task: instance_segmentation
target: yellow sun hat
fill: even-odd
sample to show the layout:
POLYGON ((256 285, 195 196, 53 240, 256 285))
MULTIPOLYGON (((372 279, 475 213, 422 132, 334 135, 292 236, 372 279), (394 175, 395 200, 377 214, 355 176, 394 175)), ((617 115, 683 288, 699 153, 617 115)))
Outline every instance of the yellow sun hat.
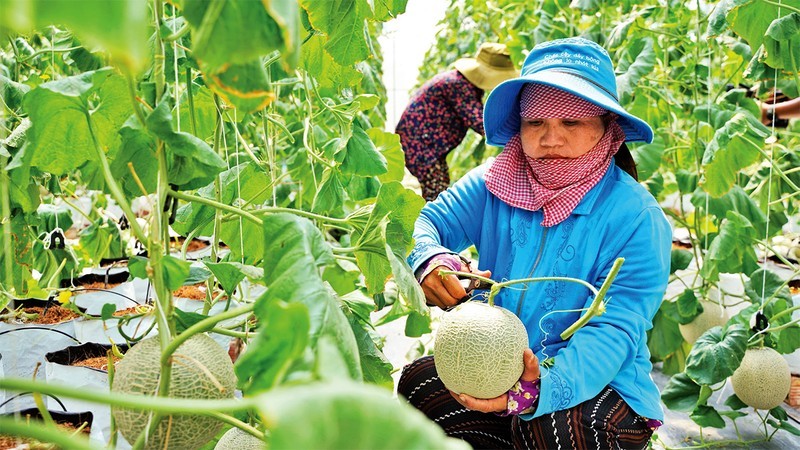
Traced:
POLYGON ((461 58, 454 63, 454 67, 474 85, 485 91, 490 91, 499 84, 504 81, 518 76, 519 72, 514 66, 507 49, 504 44, 496 43, 482 43, 474 58, 461 58))

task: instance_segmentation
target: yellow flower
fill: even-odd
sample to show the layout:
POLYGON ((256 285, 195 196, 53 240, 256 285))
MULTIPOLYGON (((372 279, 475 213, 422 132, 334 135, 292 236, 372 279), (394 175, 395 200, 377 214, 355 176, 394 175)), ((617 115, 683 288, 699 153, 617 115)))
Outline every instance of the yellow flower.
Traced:
POLYGON ((526 399, 530 399, 531 397, 530 393, 529 392, 525 392, 524 395, 524 396, 526 399))
POLYGON ((515 400, 511 400, 511 398, 508 402, 507 406, 509 410, 513 411, 516 410, 519 406, 517 401, 515 400))
POLYGON ((58 293, 58 300, 61 305, 66 304, 69 302, 72 295, 72 292, 68 290, 65 290, 58 293))

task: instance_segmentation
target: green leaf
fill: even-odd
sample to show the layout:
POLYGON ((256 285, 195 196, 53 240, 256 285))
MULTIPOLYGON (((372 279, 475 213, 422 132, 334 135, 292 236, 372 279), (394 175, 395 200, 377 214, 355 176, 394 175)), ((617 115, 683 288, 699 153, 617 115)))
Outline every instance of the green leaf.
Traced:
POLYGON ((796 74, 800 68, 800 62, 798 56, 800 53, 800 14, 794 12, 786 16, 778 18, 772 21, 764 36, 764 46, 767 57, 765 62, 771 67, 778 69, 782 69, 788 72, 796 74))
POLYGON ((161 262, 165 284, 169 290, 173 291, 184 285, 184 283, 190 273, 190 269, 191 263, 169 255, 162 256, 161 262))
POLYGON ((243 270, 243 264, 234 262, 215 263, 204 261, 205 266, 212 272, 229 297, 231 297, 236 288, 245 277, 243 270))
POLYGON ((373 302, 359 293, 341 298, 345 306, 344 312, 353 331, 358 345, 364 381, 382 386, 388 389, 393 389, 393 380, 391 374, 394 367, 379 348, 380 337, 375 331, 370 319, 370 312, 374 306, 373 302))
POLYGON ((255 340, 250 342, 250 347, 236 362, 235 371, 239 381, 239 387, 249 395, 270 389, 282 383, 289 374, 292 364, 302 356, 309 343, 309 335, 310 325, 308 308, 303 304, 298 302, 290 303, 268 300, 266 293, 256 301, 256 312, 260 325, 260 331, 255 340))
MULTIPOLYGON (((270 191, 263 187, 270 185, 269 175, 260 167, 250 161, 236 166, 219 174, 222 204, 234 205, 238 197, 251 204, 263 204, 271 195, 270 191)), ((232 259, 237 260, 244 258, 246 264, 257 264, 263 256, 263 239, 246 239, 247 236, 257 236, 263 233, 260 226, 248 220, 235 219, 223 221, 220 239, 228 245, 232 252, 232 259)), ((197 203, 188 203, 177 210, 175 223, 171 226, 179 233, 186 236, 198 229, 200 235, 210 235, 214 233, 213 222, 215 211, 213 207, 197 203)), ((216 201, 215 185, 211 184, 198 190, 196 194, 203 198, 216 201)))
POLYGON ((31 166, 58 176, 74 171, 85 163, 96 161, 96 144, 105 152, 114 152, 119 146, 118 129, 132 113, 125 80, 110 69, 103 69, 42 84, 27 94, 22 102, 32 121, 32 126, 27 135, 30 146, 26 146, 25 158, 31 166), (92 130, 89 129, 88 117, 91 117, 92 130))
POLYGON ((270 448, 277 449, 310 448, 321 450, 329 450, 347 448, 413 448, 466 449, 470 447, 461 440, 447 438, 442 429, 405 402, 399 402, 393 398, 390 390, 370 385, 340 382, 336 383, 320 383, 275 389, 260 397, 258 409, 264 422, 270 424, 270 448))
POLYGON ((391 181, 402 181, 404 176, 405 160, 404 153, 401 146, 399 134, 386 132, 379 128, 371 128, 366 132, 370 139, 374 144, 376 148, 383 156, 387 164, 387 171, 383 174, 378 175, 378 179, 383 183, 387 183, 391 181))
POLYGON ((192 27, 192 49, 195 57, 205 65, 213 69, 229 64, 237 65, 250 62, 275 50, 281 51, 285 57, 291 55, 299 44, 299 9, 295 2, 279 1, 247 1, 243 2, 229 1, 211 2, 199 0, 183 0, 183 15, 192 27), (242 30, 247 30, 247 39, 242 39, 242 30))
POLYGON ((670 274, 674 274, 678 270, 683 270, 687 268, 691 262, 693 258, 693 252, 683 249, 672 249, 671 253, 671 257, 670 274))
POLYGON ((366 19, 372 17, 372 12, 366 0, 328 0, 324 1, 300 0, 300 5, 307 11, 309 21, 315 30, 319 30, 328 36, 324 48, 340 65, 350 65, 368 58, 372 54, 367 40, 366 19))
MULTIPOLYGON (((189 102, 188 95, 188 90, 183 92, 180 102, 180 108, 179 112, 181 125, 181 131, 188 131, 192 130, 192 134, 207 142, 213 139, 218 113, 214 101, 212 91, 204 86, 199 86, 195 83, 192 83, 192 103, 189 102), (192 116, 196 124, 196 133, 192 127, 192 116)), ((177 122, 174 128, 177 129, 177 122)))
POLYGON ((116 62, 129 67, 134 74, 143 67, 148 55, 147 41, 147 29, 150 18, 148 6, 144 0, 117 0, 110 2, 103 0, 30 0, 28 1, 3 1, 0 5, 0 28, 10 29, 25 34, 36 28, 44 28, 50 25, 62 25, 76 33, 87 46, 98 46, 108 51, 116 62))
POLYGON ((619 98, 622 103, 627 103, 639 83, 643 77, 651 72, 655 65, 656 57, 654 49, 654 42, 652 38, 647 37, 633 42, 629 42, 623 53, 617 55, 620 58, 615 71, 619 74, 616 79, 619 98))
POLYGON ((327 94, 334 95, 341 89, 357 85, 362 80, 362 74, 351 67, 342 65, 335 61, 324 49, 325 38, 322 35, 316 34, 306 41, 301 48, 301 55, 300 66, 315 78, 323 95, 327 94))
POLYGON ((121 238, 120 231, 115 222, 106 219, 100 218, 88 227, 81 231, 79 240, 81 249, 88 255, 90 260, 98 264, 102 258, 111 259, 125 257, 125 250, 121 238))
POLYGON ((685 373, 679 373, 671 378, 663 390, 661 395, 661 399, 668 408, 675 411, 690 412, 694 410, 700 397, 701 386, 696 383, 685 373))
POLYGON ((406 11, 406 7, 408 0, 379 0, 373 2, 374 16, 375 20, 382 21, 387 21, 396 17, 406 11))
POLYGON ((749 279, 745 284, 745 293, 753 303, 761 304, 766 299, 774 297, 777 299, 783 299, 792 304, 792 294, 788 287, 782 278, 772 271, 762 267, 753 272, 749 275, 749 279))
POLYGON ((345 156, 340 167, 342 172, 362 176, 379 176, 387 173, 388 169, 387 159, 378 151, 368 135, 357 122, 353 122, 352 127, 353 127, 352 134, 345 147, 345 156))
MULTIPOLYGON (((199 313, 184 311, 178 308, 174 308, 176 332, 181 333, 192 326, 209 317, 199 313)), ((206 332, 211 330, 214 326, 213 324, 209 324, 200 331, 206 332)))
POLYGON ((725 424, 724 420, 714 407, 704 405, 700 405, 691 412, 690 416, 693 421, 702 427, 725 428, 725 424))
POLYGON ((779 353, 786 354, 791 354, 800 347, 800 327, 796 324, 784 329, 778 332, 777 346, 776 349, 779 353))
POLYGON ((698 177, 697 173, 692 173, 685 169, 680 169, 675 172, 675 175, 679 190, 682 194, 693 193, 697 189, 698 177))
POLYGON ((734 410, 744 409, 750 407, 740 400, 736 394, 733 394, 728 397, 724 403, 725 405, 734 410))
POLYGON ((406 336, 413 337, 418 337, 431 331, 430 323, 431 321, 429 309, 426 304, 425 296, 411 269, 406 261, 404 257, 397 256, 387 242, 385 250, 389 260, 394 278, 399 290, 399 300, 409 307, 410 313, 406 323, 406 336))
POLYGON ((412 241, 413 226, 425 201, 412 191, 405 188, 398 182, 391 182, 381 186, 375 205, 362 231, 358 229, 352 234, 358 248, 355 254, 358 264, 365 276, 365 283, 368 289, 368 295, 372 295, 382 292, 388 279, 392 273, 392 267, 387 259, 384 239, 391 239, 387 242, 395 253, 406 255, 410 249, 412 241), (388 223, 396 224, 396 228, 389 228, 388 223), (393 233, 387 233, 383 230, 391 230, 393 233))
POLYGON ((323 280, 329 284, 340 296, 350 293, 357 289, 361 277, 361 273, 357 266, 349 261, 343 260, 337 260, 335 264, 330 265, 325 268, 323 275, 323 280))
POLYGON ((105 321, 111 319, 116 311, 117 308, 115 304, 111 303, 107 303, 103 305, 101 312, 101 319, 105 321))
POLYGON ((169 169, 169 179, 171 184, 177 185, 179 189, 188 190, 200 188, 213 181, 214 177, 227 168, 226 163, 204 141, 189 133, 173 131, 171 112, 168 99, 164 99, 146 119, 147 129, 164 141, 171 152, 172 158, 169 169))
POLYGON ((37 228, 38 233, 49 232, 59 228, 62 230, 67 230, 73 225, 72 214, 70 209, 64 205, 58 206, 51 204, 42 204, 37 209, 37 213, 36 214, 40 220, 40 224, 37 228))
POLYGON ((686 289, 678 298, 676 302, 678 312, 680 316, 679 324, 685 325, 693 321, 699 314, 703 312, 703 307, 695 295, 694 291, 690 289, 686 289))
POLYGON ((158 163, 155 152, 156 142, 153 136, 148 133, 137 117, 131 116, 123 125, 119 132, 121 139, 120 149, 110 166, 112 174, 119 182, 128 198, 136 197, 142 195, 138 180, 132 176, 128 164, 132 164, 133 169, 142 185, 147 192, 155 192, 157 187, 158 163))
POLYGON ((757 235, 761 236, 766 233, 766 217, 756 202, 740 186, 736 185, 724 195, 718 198, 715 198, 698 190, 692 197, 691 201, 696 207, 705 209, 707 204, 709 213, 720 219, 725 218, 728 211, 734 211, 746 218, 756 229, 757 235))
POLYGON ((644 181, 650 179, 659 169, 665 148, 663 138, 656 136, 652 143, 637 146, 632 148, 631 152, 637 167, 638 176, 640 181, 644 181))
POLYGON ((315 348, 320 336, 326 336, 337 345, 339 352, 349 368, 351 378, 361 379, 362 375, 357 343, 346 317, 339 307, 339 303, 322 281, 319 268, 331 264, 334 260, 330 245, 326 243, 322 233, 307 219, 286 213, 272 214, 263 220, 264 244, 264 276, 268 289, 260 303, 256 305, 256 313, 263 314, 264 305, 278 300, 293 303, 303 303, 308 309, 310 317, 310 347, 315 348))
POLYGON ((767 30, 774 19, 779 17, 778 11, 779 7, 775 5, 760 1, 746 0, 731 0, 726 16, 726 20, 730 25, 730 29, 747 41, 753 51, 759 48, 764 41, 767 30))
POLYGON ((313 201, 312 212, 324 214, 328 213, 333 214, 341 212, 345 196, 345 191, 340 178, 340 172, 334 168, 330 167, 326 167, 323 172, 322 179, 313 201))
POLYGON ((737 175, 741 169, 745 168, 757 161, 764 146, 764 141, 768 134, 767 129, 749 113, 736 112, 721 128, 717 129, 703 156, 702 166, 705 172, 706 179, 703 184, 705 190, 714 197, 720 197, 731 189, 735 183, 737 175))
POLYGON ((149 264, 149 259, 144 257, 138 256, 134 256, 130 258, 129 257, 128 268, 132 278, 148 279, 148 275, 147 268, 149 264))
POLYGON ((665 301, 653 319, 653 327, 648 334, 647 344, 653 358, 657 360, 662 360, 680 348, 682 344, 683 340, 678 326, 678 322, 672 319, 665 311, 666 308, 673 308, 677 315, 677 306, 672 302, 665 301))
POLYGON ((747 218, 734 211, 727 211, 726 220, 721 223, 719 233, 711 242, 705 263, 700 271, 706 280, 716 281, 719 273, 750 273, 758 268, 758 261, 753 248, 753 243, 758 237, 757 232, 747 218))
POLYGON ((12 110, 18 110, 22 103, 22 99, 25 94, 31 90, 30 86, 20 83, 18 83, 0 74, 0 97, 8 108, 12 110))
POLYGON ((243 113, 249 113, 262 110, 275 99, 275 93, 269 89, 269 79, 265 68, 260 60, 255 60, 244 63, 225 65, 216 70, 212 70, 201 64, 201 70, 204 75, 204 79, 210 89, 219 95, 228 103, 234 106, 243 113))
POLYGON ((729 326, 725 331, 720 327, 714 327, 699 337, 687 359, 686 374, 699 384, 711 385, 722 381, 734 373, 740 364, 745 352, 749 335, 746 329, 738 325, 729 326))

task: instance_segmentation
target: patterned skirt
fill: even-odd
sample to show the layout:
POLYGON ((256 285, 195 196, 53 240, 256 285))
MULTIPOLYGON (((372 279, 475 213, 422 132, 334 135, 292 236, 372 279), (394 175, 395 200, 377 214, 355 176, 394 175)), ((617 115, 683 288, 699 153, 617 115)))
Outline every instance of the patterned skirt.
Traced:
POLYGON ((398 393, 442 428, 448 436, 465 440, 474 448, 533 449, 645 449, 653 432, 644 418, 636 414, 612 388, 606 387, 595 397, 567 410, 558 411, 529 421, 523 420, 516 416, 501 417, 497 415, 468 410, 458 403, 440 381, 436 372, 433 357, 429 356, 418 359, 404 368, 398 386, 398 393))

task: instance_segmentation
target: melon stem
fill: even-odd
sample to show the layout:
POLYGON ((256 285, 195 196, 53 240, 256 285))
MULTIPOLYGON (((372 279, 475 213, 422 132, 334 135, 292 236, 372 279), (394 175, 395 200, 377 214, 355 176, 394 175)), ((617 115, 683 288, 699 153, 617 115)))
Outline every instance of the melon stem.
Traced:
POLYGON ((490 291, 487 302, 490 306, 494 306, 494 299, 501 289, 517 284, 524 283, 531 283, 549 281, 563 281, 577 283, 589 289, 594 296, 592 303, 587 309, 585 314, 577 320, 560 335, 562 340, 566 340, 587 323, 594 317, 601 315, 605 312, 605 305, 604 301, 606 294, 617 275, 621 267, 624 262, 624 258, 617 258, 599 290, 584 280, 568 277, 538 277, 518 279, 501 282, 497 282, 489 278, 472 273, 459 271, 443 270, 438 271, 440 276, 452 275, 456 275, 460 277, 477 279, 490 284, 490 291))

